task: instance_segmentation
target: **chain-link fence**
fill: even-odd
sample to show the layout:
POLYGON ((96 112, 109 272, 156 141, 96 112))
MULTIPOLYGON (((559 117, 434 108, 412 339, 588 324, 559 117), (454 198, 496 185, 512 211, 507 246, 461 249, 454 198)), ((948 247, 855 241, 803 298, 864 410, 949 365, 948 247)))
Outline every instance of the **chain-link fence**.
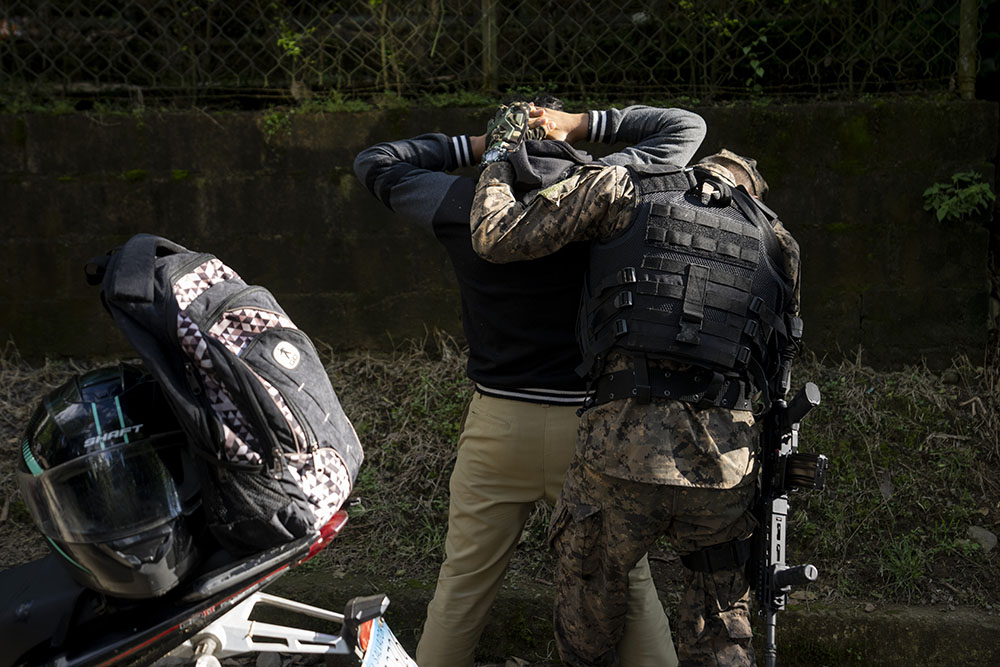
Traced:
POLYGON ((99 96, 129 91, 136 96, 204 99, 229 96, 287 99, 313 95, 360 96, 386 91, 406 96, 449 91, 499 91, 515 86, 544 87, 569 95, 653 95, 714 100, 766 95, 843 95, 949 89, 973 85, 976 69, 977 16, 988 0, 607 0, 511 0, 0 0, 0 91, 99 96))

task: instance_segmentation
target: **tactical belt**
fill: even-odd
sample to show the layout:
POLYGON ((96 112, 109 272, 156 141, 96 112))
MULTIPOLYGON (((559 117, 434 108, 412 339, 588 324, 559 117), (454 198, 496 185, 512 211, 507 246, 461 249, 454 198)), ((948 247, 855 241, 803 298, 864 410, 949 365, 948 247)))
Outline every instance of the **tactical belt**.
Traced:
POLYGON ((751 555, 751 539, 745 540, 735 540, 712 546, 703 549, 680 557, 682 564, 687 568, 693 571, 709 573, 739 569, 748 561, 751 555))
POLYGON ((669 371, 651 367, 646 370, 646 381, 632 368, 600 376, 593 384, 594 393, 587 403, 587 407, 627 398, 635 398, 641 402, 647 402, 653 398, 677 400, 693 403, 700 407, 721 407, 733 410, 750 410, 752 387, 746 382, 704 369, 680 371, 669 371))

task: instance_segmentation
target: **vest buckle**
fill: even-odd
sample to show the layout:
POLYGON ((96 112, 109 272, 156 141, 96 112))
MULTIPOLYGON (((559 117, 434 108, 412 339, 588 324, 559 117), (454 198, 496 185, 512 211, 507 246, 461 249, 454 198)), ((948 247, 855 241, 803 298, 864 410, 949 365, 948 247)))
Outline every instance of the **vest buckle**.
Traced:
POLYGON ((624 291, 618 293, 615 298, 613 304, 616 309, 620 309, 633 306, 633 296, 631 291, 624 291))

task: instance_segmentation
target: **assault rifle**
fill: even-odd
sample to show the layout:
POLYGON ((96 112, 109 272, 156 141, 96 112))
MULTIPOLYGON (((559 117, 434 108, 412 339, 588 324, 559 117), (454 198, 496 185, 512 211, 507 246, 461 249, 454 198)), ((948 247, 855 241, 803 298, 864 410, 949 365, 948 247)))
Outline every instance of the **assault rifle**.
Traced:
POLYGON ((800 420, 820 402, 820 391, 814 383, 807 383, 788 404, 782 399, 775 400, 765 416, 761 440, 762 466, 760 490, 755 509, 760 528, 755 532, 750 574, 751 581, 756 581, 756 594, 761 613, 765 616, 766 632, 764 647, 765 667, 775 667, 777 654, 776 641, 777 612, 785 608, 788 593, 792 586, 805 584, 818 578, 818 569, 812 565, 787 566, 785 562, 789 507, 787 492, 794 488, 823 489, 827 462, 827 456, 798 453, 798 433, 800 420))

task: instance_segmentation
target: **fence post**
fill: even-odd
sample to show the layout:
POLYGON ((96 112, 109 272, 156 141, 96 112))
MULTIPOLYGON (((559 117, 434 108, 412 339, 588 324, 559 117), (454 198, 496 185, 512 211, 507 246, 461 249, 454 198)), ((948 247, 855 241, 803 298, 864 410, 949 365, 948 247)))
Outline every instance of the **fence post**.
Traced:
POLYGON ((497 87, 497 72, 498 68, 497 57, 497 13, 495 0, 481 0, 482 20, 482 40, 483 46, 482 55, 483 87, 484 91, 495 91, 497 87))
POLYGON ((975 94, 976 59, 977 55, 976 43, 978 28, 978 0, 961 0, 960 5, 959 28, 958 86, 961 99, 974 100, 975 94))

